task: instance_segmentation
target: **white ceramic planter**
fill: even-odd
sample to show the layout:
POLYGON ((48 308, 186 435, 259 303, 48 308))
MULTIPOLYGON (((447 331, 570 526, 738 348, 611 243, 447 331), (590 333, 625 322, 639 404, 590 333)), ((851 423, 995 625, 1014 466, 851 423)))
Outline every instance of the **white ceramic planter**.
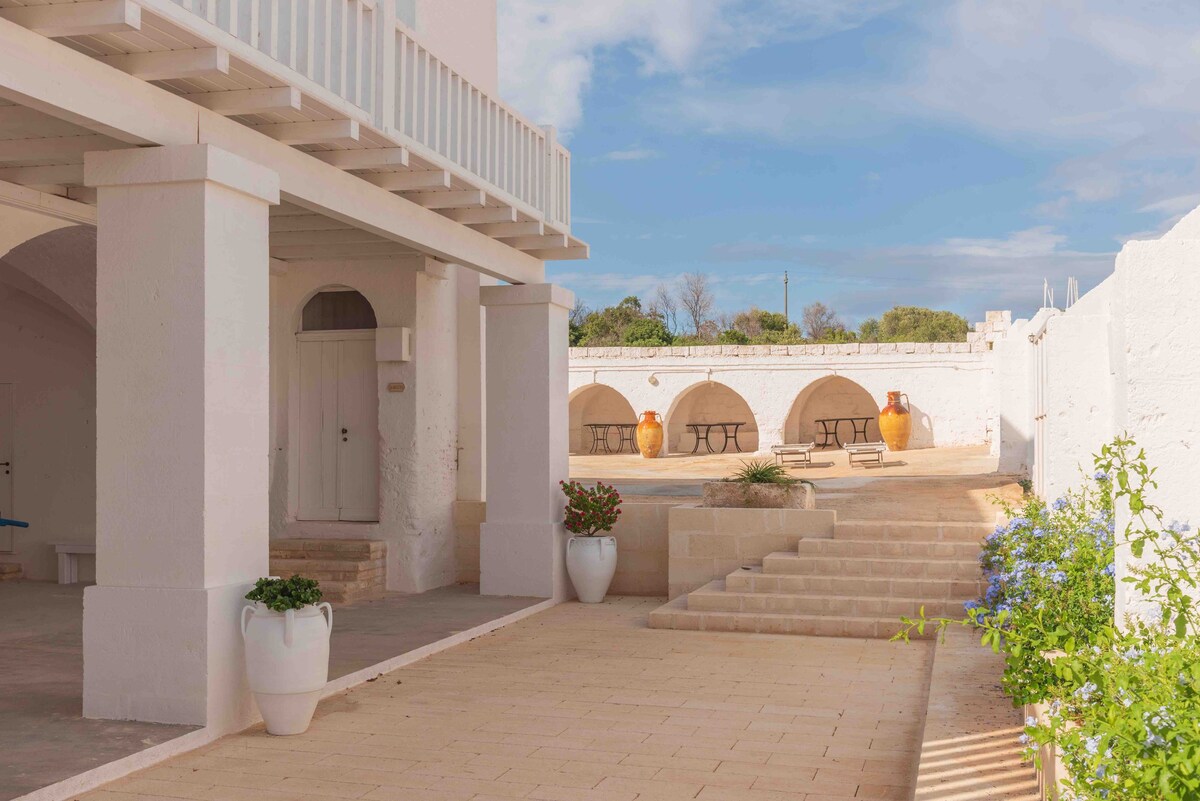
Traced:
POLYGON ((323 689, 328 679, 329 639, 332 627, 332 608, 328 602, 282 613, 271 611, 258 602, 243 608, 241 620, 249 685, 269 733, 276 735, 300 734, 307 730, 323 689))
POLYGON ((598 603, 603 601, 615 572, 617 560, 617 545, 616 538, 612 536, 600 536, 596 537, 572 537, 568 539, 566 554, 567 571, 580 601, 586 603, 598 603))

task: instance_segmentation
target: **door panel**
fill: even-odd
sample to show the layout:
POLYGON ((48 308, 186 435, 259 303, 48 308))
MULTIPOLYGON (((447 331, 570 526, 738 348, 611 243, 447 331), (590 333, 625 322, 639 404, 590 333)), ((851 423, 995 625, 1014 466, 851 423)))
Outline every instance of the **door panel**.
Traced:
POLYGON ((338 373, 339 341, 298 341, 299 378, 298 483, 298 518, 304 520, 338 520, 337 488, 338 422, 338 373))
POLYGON ((378 519, 378 409, 377 366, 374 339, 354 339, 340 341, 338 394, 339 434, 337 497, 341 521, 374 521, 378 519))
MULTIPOLYGON (((0 517, 15 518, 12 482, 14 448, 13 448, 14 421, 13 384, 0 384, 0 517)), ((10 527, 0 527, 0 552, 12 552, 14 548, 14 530, 10 527)))

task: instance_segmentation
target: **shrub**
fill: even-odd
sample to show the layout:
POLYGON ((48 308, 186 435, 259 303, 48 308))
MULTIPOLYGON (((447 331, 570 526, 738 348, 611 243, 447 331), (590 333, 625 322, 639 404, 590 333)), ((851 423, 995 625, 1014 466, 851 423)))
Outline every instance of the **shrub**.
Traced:
POLYGON ((574 534, 589 537, 596 536, 601 532, 611 531, 621 515, 621 497, 613 486, 597 482, 596 486, 590 489, 575 481, 560 481, 560 486, 568 501, 564 510, 564 524, 568 531, 574 534))
POLYGON ((260 602, 272 611, 281 612, 300 609, 306 606, 320 603, 322 596, 318 581, 294 575, 289 579, 275 578, 261 578, 257 580, 254 588, 245 596, 246 600, 260 602))

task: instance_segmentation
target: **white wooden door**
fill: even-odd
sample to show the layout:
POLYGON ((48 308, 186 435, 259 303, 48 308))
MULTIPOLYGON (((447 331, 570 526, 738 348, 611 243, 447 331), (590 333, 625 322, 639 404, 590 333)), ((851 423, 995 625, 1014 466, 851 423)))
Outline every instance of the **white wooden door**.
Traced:
POLYGON ((377 374, 374 339, 360 340, 340 341, 338 385, 339 444, 337 458, 339 520, 372 521, 378 519, 378 403, 377 374))
MULTIPOLYGON (((13 439, 14 429, 13 420, 14 408, 12 384, 0 384, 0 518, 15 518, 13 503, 12 475, 13 471, 13 439)), ((12 552, 14 548, 14 528, 5 526, 0 528, 0 552, 12 552)))
POLYGON ((373 521, 378 519, 378 409, 377 378, 373 332, 301 334, 298 339, 299 391, 298 440, 298 517, 303 520, 373 521))

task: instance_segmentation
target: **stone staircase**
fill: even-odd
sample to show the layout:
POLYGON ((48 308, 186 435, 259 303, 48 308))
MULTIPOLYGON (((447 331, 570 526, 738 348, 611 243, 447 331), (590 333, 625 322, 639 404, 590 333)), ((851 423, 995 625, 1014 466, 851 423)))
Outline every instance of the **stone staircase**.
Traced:
POLYGON ((648 624, 653 628, 884 638, 892 636, 900 627, 900 615, 915 615, 923 605, 927 616, 960 616, 963 602, 978 597, 984 587, 978 561, 981 540, 993 529, 985 523, 941 523, 849 521, 835 524, 833 539, 802 538, 795 550, 765 555, 760 565, 749 565, 677 598, 651 613, 648 624))
POLYGON ((386 542, 372 540, 313 539, 272 540, 270 547, 270 575, 285 577, 296 575, 318 580, 325 600, 341 604, 350 604, 382 597, 386 589, 386 542))
POLYGON ((19 563, 9 562, 0 562, 0 582, 22 579, 23 575, 22 567, 19 563))

